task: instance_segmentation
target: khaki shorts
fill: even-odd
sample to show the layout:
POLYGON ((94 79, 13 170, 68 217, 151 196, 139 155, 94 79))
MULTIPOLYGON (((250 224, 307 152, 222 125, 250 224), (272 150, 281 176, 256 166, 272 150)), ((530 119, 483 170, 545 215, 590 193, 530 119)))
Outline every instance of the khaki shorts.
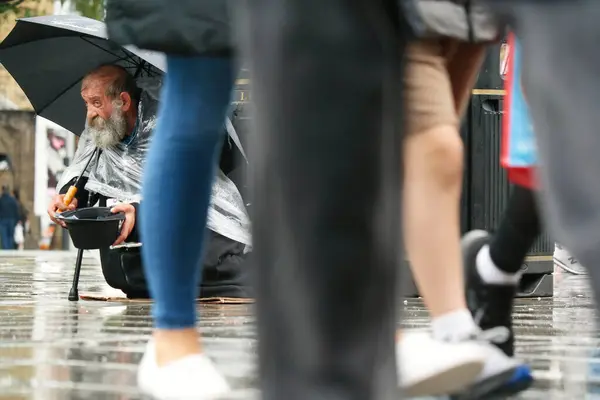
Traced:
POLYGON ((406 66, 404 80, 405 91, 406 127, 408 133, 425 131, 440 125, 451 125, 459 127, 460 120, 468 104, 472 88, 475 82, 485 55, 485 45, 466 43, 451 39, 433 39, 414 42, 407 47, 406 56, 406 66))

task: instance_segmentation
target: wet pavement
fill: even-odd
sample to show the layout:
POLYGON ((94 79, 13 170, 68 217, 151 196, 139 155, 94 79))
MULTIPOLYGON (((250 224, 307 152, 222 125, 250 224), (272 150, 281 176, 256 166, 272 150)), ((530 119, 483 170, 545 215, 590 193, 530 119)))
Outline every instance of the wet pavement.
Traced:
MULTIPOLYGON (((76 399, 111 400, 140 399, 135 386, 135 371, 151 329, 148 303, 135 302, 67 301, 76 253, 58 252, 0 252, 0 400, 30 399, 41 400, 76 399)), ((518 299, 515 311, 518 356, 531 364, 537 379, 534 387, 517 398, 524 399, 600 399, 600 336, 595 326, 596 319, 590 292, 585 278, 556 272, 555 298, 518 299)), ((237 391, 232 398, 257 399, 255 362, 256 346, 254 318, 251 305, 201 305, 200 309, 205 348, 237 391)), ((80 288, 80 294, 114 295, 115 291, 105 285, 96 258, 87 255, 84 259, 80 288)), ((427 328, 428 314, 418 299, 407 299, 404 304, 404 320, 408 327, 427 328)))

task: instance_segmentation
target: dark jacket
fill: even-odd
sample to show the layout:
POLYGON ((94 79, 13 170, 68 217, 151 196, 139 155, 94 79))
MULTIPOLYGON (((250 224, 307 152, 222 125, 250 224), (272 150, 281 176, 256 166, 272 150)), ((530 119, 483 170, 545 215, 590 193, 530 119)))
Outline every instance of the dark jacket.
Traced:
POLYGON ((231 52, 230 27, 230 18, 227 0, 108 0, 106 4, 106 21, 108 35, 110 39, 122 45, 134 45, 143 49, 158 51, 171 54, 188 55, 228 56, 231 52))
POLYGON ((25 222, 27 221, 28 217, 28 211, 25 207, 23 203, 18 200, 17 199, 19 217, 18 220, 20 222, 25 226, 25 222))
POLYGON ((417 37, 422 38, 448 37, 468 42, 491 42, 499 39, 501 30, 498 23, 494 16, 481 0, 399 0, 400 7, 417 37))
POLYGON ((5 193, 0 196, 0 219, 7 219, 14 220, 15 224, 16 224, 20 217, 19 205, 16 199, 12 195, 5 193))

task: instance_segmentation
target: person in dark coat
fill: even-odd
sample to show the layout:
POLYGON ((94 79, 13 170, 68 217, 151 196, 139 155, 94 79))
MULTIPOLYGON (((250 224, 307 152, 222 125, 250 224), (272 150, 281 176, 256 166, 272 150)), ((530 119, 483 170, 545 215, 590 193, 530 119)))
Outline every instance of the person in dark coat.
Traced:
POLYGON ((25 235, 27 235, 29 228, 28 211, 23 203, 20 198, 20 193, 19 189, 13 189, 13 195, 17 202, 19 209, 19 219, 18 219, 15 231, 15 249, 23 250, 25 243, 25 235))
POLYGON ((16 225, 20 218, 19 205, 16 199, 11 194, 7 186, 2 186, 2 194, 0 197, 0 236, 2 243, 2 248, 5 250, 14 250, 15 248, 14 234, 16 225))
POLYGON ((401 60, 409 33, 406 25, 399 19, 398 0, 385 1, 257 0, 248 2, 247 38, 255 115, 254 146, 253 203, 254 253, 257 269, 257 300, 260 379, 264 400, 395 400, 403 397, 397 388, 396 358, 406 356, 396 352, 395 337, 398 316, 396 312, 400 243, 401 122, 404 116, 401 60))
POLYGON ((19 189, 14 189, 13 191, 13 195, 15 199, 17 202, 19 209, 19 220, 23 225, 25 227, 28 221, 28 211, 23 203, 20 198, 20 193, 19 189))

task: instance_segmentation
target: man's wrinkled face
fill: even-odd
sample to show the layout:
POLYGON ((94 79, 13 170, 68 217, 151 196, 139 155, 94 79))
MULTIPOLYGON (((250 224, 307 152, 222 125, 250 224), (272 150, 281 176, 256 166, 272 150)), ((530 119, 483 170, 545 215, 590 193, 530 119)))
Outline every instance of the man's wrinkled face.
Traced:
POLYGON ((86 120, 86 131, 99 148, 104 149, 114 146, 121 142, 127 134, 127 127, 125 115, 121 108, 123 102, 119 99, 110 99, 106 94, 106 89, 111 82, 110 79, 99 77, 89 77, 85 81, 81 91, 81 95, 85 103, 87 111, 86 120))

